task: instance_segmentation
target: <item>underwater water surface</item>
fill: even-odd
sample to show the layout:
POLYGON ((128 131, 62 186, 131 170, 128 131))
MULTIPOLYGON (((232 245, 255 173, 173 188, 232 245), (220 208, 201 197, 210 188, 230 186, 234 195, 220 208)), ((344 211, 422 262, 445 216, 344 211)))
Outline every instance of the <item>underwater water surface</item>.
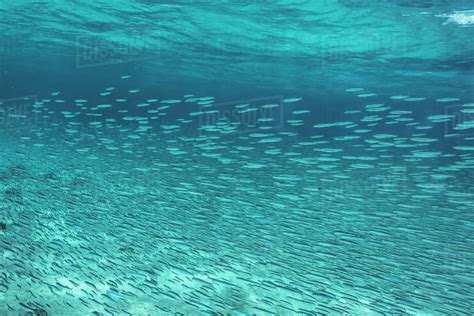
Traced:
POLYGON ((64 1, 0 0, 0 293, 0 315, 472 315, 474 311, 474 15, 474 2, 459 0, 303 0, 163 1, 135 0, 64 1))

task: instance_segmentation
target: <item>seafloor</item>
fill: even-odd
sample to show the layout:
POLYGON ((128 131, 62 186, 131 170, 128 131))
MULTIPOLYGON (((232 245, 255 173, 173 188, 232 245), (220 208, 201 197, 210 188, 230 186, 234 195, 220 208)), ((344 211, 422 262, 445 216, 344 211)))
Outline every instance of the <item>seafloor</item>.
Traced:
POLYGON ((261 145, 239 134, 225 138, 203 138, 199 141, 176 134, 151 132, 134 139, 129 132, 115 133, 86 129, 77 134, 59 132, 65 128, 53 125, 48 128, 17 129, 2 134, 0 182, 0 208, 5 225, 0 235, 3 252, 1 289, 3 293, 2 314, 15 315, 31 311, 40 315, 87 315, 91 313, 123 315, 154 315, 172 313, 191 315, 211 313, 292 315, 296 313, 310 315, 337 314, 379 315, 384 314, 445 315, 462 314, 472 309, 472 222, 472 195, 465 193, 473 178, 465 169, 455 177, 438 175, 432 171, 458 165, 452 155, 436 159, 415 159, 409 153, 400 161, 399 149, 383 149, 384 154, 375 163, 360 153, 371 148, 338 144, 339 150, 334 150, 334 141, 318 146, 308 140, 261 145))

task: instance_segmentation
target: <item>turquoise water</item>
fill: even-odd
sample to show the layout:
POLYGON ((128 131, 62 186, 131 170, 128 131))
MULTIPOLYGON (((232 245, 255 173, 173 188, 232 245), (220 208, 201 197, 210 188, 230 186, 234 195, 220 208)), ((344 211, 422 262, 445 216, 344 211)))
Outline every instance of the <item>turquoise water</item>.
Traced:
POLYGON ((41 1, 0 1, 0 250, 0 315, 472 315, 474 311, 474 201, 474 53, 474 4, 469 1, 428 0, 212 1, 41 1))

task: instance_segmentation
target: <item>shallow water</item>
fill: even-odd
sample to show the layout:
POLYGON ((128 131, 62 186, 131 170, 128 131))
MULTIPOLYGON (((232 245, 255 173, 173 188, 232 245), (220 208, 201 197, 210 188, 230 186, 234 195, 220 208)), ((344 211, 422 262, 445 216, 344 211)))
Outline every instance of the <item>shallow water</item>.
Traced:
POLYGON ((469 1, 417 0, 264 1, 193 2, 185 1, 97 1, 93 3, 19 0, 0 3, 0 241, 1 250, 0 315, 469 315, 474 313, 473 299, 474 229, 473 217, 474 119, 473 64, 474 6, 469 1))

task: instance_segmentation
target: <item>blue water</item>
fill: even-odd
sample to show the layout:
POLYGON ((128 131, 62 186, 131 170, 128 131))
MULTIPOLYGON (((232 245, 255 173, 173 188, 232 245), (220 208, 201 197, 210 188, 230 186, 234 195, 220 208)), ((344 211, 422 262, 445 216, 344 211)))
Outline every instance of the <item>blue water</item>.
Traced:
POLYGON ((41 1, 0 1, 0 250, 0 315, 470 315, 474 313, 474 217, 474 88, 474 3, 464 0, 442 0, 198 1, 41 1))

